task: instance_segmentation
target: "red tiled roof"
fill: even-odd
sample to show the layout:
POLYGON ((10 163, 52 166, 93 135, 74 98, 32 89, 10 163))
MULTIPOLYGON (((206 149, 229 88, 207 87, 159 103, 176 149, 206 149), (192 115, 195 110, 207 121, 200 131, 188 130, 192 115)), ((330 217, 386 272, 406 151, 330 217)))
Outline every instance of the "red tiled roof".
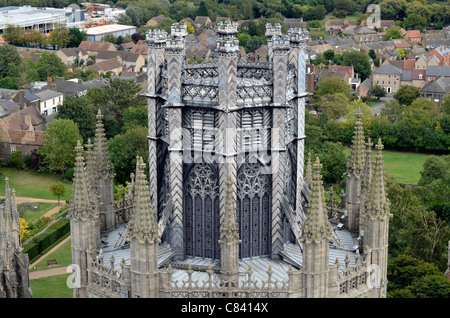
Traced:
POLYGON ((407 36, 411 38, 419 38, 421 37, 421 33, 420 30, 411 30, 407 31, 407 36))
POLYGON ((404 60, 403 67, 403 69, 408 70, 414 70, 416 60, 414 59, 406 59, 408 60, 404 60))

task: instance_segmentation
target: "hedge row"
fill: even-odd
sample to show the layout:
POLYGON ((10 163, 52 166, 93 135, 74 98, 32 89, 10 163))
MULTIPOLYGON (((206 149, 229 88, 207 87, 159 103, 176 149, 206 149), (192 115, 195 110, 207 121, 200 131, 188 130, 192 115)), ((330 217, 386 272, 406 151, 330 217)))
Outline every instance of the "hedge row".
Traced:
POLYGON ((70 232, 70 220, 59 220, 53 224, 43 233, 37 236, 29 243, 24 246, 23 253, 28 255, 30 262, 31 263, 36 259, 42 255, 50 246, 60 240, 64 236, 70 232))

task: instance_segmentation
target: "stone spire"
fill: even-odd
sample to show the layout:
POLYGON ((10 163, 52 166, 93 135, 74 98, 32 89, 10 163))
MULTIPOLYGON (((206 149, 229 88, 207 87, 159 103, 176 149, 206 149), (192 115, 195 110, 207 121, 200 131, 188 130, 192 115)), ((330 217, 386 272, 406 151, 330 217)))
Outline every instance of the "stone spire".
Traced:
POLYGON ((106 136, 103 123, 102 121, 103 117, 101 113, 100 108, 96 116, 97 122, 96 126, 95 141, 93 147, 95 154, 96 172, 101 174, 101 176, 106 177, 113 174, 113 168, 112 163, 109 157, 109 152, 108 152, 106 136))
POLYGON ((82 154, 83 148, 78 140, 76 148, 77 155, 75 161, 74 181, 73 184, 72 199, 69 206, 69 214, 71 218, 85 220, 89 218, 98 218, 98 215, 95 210, 95 207, 91 198, 92 193, 90 193, 90 189, 83 156, 82 154))
POLYGON ((327 218, 327 214, 325 210, 325 204, 324 191, 322 183, 322 177, 320 174, 321 165, 318 156, 313 168, 315 169, 312 181, 311 192, 307 216, 303 226, 300 242, 303 243, 303 251, 302 255, 303 263, 302 265, 304 298, 323 298, 328 296, 328 279, 330 270, 329 263, 329 244, 332 240, 331 230, 331 226, 327 218))
POLYGON ((355 125, 350 158, 347 164, 347 169, 345 174, 346 178, 346 193, 345 206, 347 213, 346 225, 349 230, 358 231, 359 229, 361 207, 364 203, 361 200, 363 180, 363 176, 365 167, 366 153, 366 147, 364 138, 361 109, 358 109, 355 113, 357 119, 355 125))
POLYGON ((133 211, 132 219, 130 221, 128 225, 128 236, 127 238, 130 242, 136 240, 143 245, 146 241, 150 244, 156 244, 160 242, 160 238, 158 234, 158 227, 155 221, 150 201, 148 185, 144 171, 145 167, 142 157, 137 157, 135 189, 133 211))
POLYGON ((366 204, 366 211, 371 219, 378 217, 384 219, 389 216, 389 203, 387 198, 386 189, 386 184, 385 179, 383 157, 382 152, 383 146, 380 139, 375 147, 377 150, 377 154, 375 157, 375 163, 374 165, 368 200, 366 204))
POLYGON ((373 282, 375 297, 386 297, 387 271, 388 252, 389 220, 390 215, 389 208, 389 201, 386 194, 386 187, 382 152, 383 146, 380 138, 376 147, 377 151, 370 188, 368 199, 365 205, 364 243, 368 251, 366 252, 368 263, 378 267, 380 270, 375 277, 373 282))
POLYGON ((312 179, 311 194, 308 209, 307 217, 303 226, 303 229, 301 237, 301 242, 305 244, 310 244, 313 242, 319 242, 324 240, 328 240, 332 241, 331 230, 331 226, 327 219, 327 216, 325 208, 325 201, 322 177, 320 173, 322 166, 318 157, 317 156, 314 166, 315 171, 312 179))
POLYGON ((352 143, 350 159, 347 165, 347 175, 353 174, 360 175, 364 170, 366 153, 364 137, 363 124, 361 120, 362 118, 362 112, 359 108, 355 113, 357 120, 355 124, 354 133, 352 143))
POLYGON ((95 186, 91 187, 94 189, 96 205, 97 206, 100 219, 100 227, 101 231, 107 231, 112 229, 115 225, 115 221, 113 209, 114 201, 114 168, 109 156, 106 137, 103 123, 102 122, 103 116, 100 110, 98 110, 95 140, 93 147, 93 154, 89 152, 88 162, 89 166, 88 169, 90 175, 89 182, 95 186))

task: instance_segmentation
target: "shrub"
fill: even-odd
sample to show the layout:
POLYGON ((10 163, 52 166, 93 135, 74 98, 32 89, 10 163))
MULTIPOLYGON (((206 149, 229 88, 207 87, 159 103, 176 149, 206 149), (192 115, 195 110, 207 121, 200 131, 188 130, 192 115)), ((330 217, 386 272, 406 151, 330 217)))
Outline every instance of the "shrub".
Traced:
POLYGON ((65 235, 70 232, 70 220, 59 220, 53 224, 43 233, 35 237, 31 243, 25 244, 24 248, 23 253, 28 255, 31 264, 37 257, 38 257, 42 254, 51 246, 65 235))
POLYGON ((11 167, 19 169, 23 169, 24 168, 24 164, 22 160, 22 155, 21 151, 16 151, 11 154, 11 158, 8 161, 8 166, 11 167))

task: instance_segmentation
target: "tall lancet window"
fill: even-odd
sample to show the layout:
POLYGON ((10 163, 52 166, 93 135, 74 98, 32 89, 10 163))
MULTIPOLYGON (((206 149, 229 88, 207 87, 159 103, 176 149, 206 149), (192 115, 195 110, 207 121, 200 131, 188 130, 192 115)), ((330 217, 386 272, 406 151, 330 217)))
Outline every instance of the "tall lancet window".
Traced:
POLYGON ((220 223, 219 194, 218 175, 212 165, 204 163, 194 164, 189 171, 185 179, 184 196, 184 232, 186 247, 186 255, 191 256, 219 259, 220 255, 220 249, 218 241, 220 237, 220 223))
POLYGON ((247 161, 239 170, 237 180, 238 192, 237 203, 237 218, 239 226, 241 242, 240 247, 240 257, 243 258, 264 255, 268 255, 270 251, 271 223, 271 180, 270 175, 264 173, 263 166, 258 162, 252 163, 247 161))

